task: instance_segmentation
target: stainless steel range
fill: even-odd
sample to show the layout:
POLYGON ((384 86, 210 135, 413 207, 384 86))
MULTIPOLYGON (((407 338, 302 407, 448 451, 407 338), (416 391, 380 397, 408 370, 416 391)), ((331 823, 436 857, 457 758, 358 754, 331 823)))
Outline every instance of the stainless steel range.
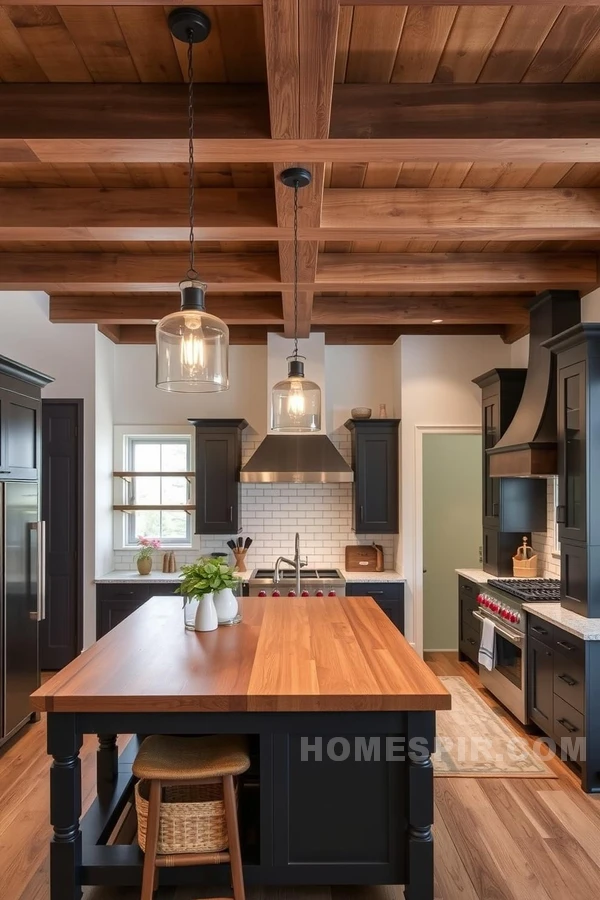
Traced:
POLYGON ((493 579, 481 587, 481 591, 477 597, 478 609, 473 611, 473 616, 482 623, 487 619, 493 620, 495 627, 495 665, 492 671, 479 667, 480 678, 485 687, 525 725, 527 721, 527 642, 526 613, 521 609, 524 602, 551 602, 559 600, 560 581, 552 579, 514 579, 493 579))
MULTIPOLYGON (((280 579, 277 583, 274 578, 276 569, 270 568, 260 568, 253 571, 249 581, 249 596, 296 596, 296 569, 281 566, 279 572, 280 579)), ((300 578, 301 596, 343 596, 345 592, 345 580, 341 572, 335 568, 302 568, 300 578)))

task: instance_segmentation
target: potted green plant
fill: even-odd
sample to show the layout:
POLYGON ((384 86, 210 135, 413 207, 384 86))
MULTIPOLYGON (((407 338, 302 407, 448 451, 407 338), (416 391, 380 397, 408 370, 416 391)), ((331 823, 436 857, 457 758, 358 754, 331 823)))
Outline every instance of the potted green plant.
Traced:
POLYGON ((237 599, 232 589, 239 581, 234 575, 235 568, 228 565, 225 558, 201 557, 194 563, 182 566, 182 579, 177 591, 184 596, 184 603, 198 601, 195 616, 194 627, 196 631, 208 631, 215 630, 219 624, 233 624, 239 620, 239 609, 237 599))

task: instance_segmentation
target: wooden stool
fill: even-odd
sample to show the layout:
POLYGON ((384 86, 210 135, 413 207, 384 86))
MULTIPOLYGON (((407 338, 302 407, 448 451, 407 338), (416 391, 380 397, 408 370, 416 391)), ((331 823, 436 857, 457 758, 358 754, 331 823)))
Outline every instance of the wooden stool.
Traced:
POLYGON ((155 735, 146 738, 140 748, 133 766, 133 775, 150 783, 141 900, 150 900, 158 885, 158 867, 164 867, 230 863, 234 896, 234 900, 245 900, 234 778, 248 770, 250 763, 245 739, 238 736, 187 737, 155 735), (223 799, 228 839, 228 851, 157 854, 159 834, 162 787, 180 785, 201 785, 222 783, 223 799))

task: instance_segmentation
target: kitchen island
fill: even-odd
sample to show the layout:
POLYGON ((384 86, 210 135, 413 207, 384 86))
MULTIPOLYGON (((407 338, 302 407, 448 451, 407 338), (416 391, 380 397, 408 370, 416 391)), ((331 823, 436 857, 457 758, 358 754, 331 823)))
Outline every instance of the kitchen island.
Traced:
MULTIPOLYGON (((435 729, 435 710, 450 708, 450 694, 370 597, 244 598, 244 620, 240 625, 207 633, 185 632, 180 598, 154 597, 32 695, 33 709, 48 713, 48 751, 54 759, 50 774, 52 828, 50 900, 80 900, 82 885, 140 885, 143 855, 136 844, 108 844, 133 790, 131 764, 137 745, 136 737, 118 757, 117 735, 243 733, 250 737, 252 766, 240 784, 240 823, 245 880, 249 884, 277 885, 342 884, 405 884, 409 900, 433 900, 433 773, 431 759, 435 729), (81 778, 79 752, 84 734, 99 735, 97 770, 98 797, 81 821, 81 778)), ((161 885, 229 883, 229 866, 161 869, 161 885)))

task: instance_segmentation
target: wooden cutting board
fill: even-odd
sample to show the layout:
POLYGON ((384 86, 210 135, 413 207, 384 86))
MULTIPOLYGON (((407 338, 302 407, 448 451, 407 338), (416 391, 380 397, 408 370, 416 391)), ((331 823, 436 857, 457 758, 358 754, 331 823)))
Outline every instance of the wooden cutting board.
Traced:
POLYGON ((365 572, 383 571, 383 552, 381 546, 372 544, 374 545, 347 545, 345 549, 345 567, 346 571, 354 572, 367 571, 365 572))

